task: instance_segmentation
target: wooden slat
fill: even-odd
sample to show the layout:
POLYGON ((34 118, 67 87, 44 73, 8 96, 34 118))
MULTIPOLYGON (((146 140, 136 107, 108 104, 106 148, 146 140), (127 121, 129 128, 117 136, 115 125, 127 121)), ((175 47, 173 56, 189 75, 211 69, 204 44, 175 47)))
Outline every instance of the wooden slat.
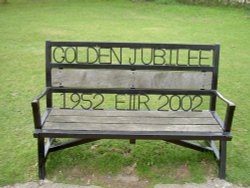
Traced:
POLYGON ((74 69, 52 69, 52 86, 76 87, 97 88, 130 88, 131 84, 132 75, 131 71, 127 70, 94 70, 74 69))
POLYGON ((134 86, 135 84, 135 88, 147 88, 160 89, 164 88, 171 89, 211 89, 212 72, 188 72, 174 71, 170 72, 162 71, 136 71, 135 74, 136 76, 134 86))
POLYGON ((169 111, 165 112, 155 111, 110 111, 100 110, 86 111, 78 109, 52 109, 50 114, 43 128, 45 130, 54 130, 99 131, 140 131, 151 131, 188 132, 223 133, 223 131, 217 122, 214 118, 209 111, 194 112, 190 111, 189 112, 179 111, 169 111))
POLYGON ((81 69, 58 69, 54 68, 52 71, 52 86, 56 87, 60 86, 69 87, 92 88, 128 88, 151 89, 211 89, 212 72, 178 71, 155 71, 141 70, 137 71, 123 70, 97 70, 87 69, 89 70, 81 69))
POLYGON ((82 130, 89 131, 93 130, 100 131, 133 131, 137 132, 144 131, 162 131, 167 132, 165 131, 174 132, 206 132, 210 133, 211 132, 215 132, 222 133, 222 131, 218 125, 163 125, 155 124, 153 127, 152 124, 144 124, 146 125, 138 124, 119 124, 91 123, 59 123, 47 122, 43 128, 45 130, 82 130))
POLYGON ((80 116, 101 117, 174 117, 185 117, 202 118, 202 117, 206 118, 213 117, 210 111, 163 111, 128 111, 102 110, 92 110, 70 109, 58 109, 54 108, 50 113, 50 116, 59 116, 57 115, 66 116, 80 116))
POLYGON ((46 122, 76 123, 97 123, 118 124, 150 124, 153 126, 154 124, 169 125, 184 125, 191 124, 195 125, 200 124, 200 125, 205 124, 219 124, 212 118, 166 118, 160 117, 162 118, 156 117, 146 117, 148 116, 142 117, 104 117, 74 116, 49 116, 49 118, 47 118, 46 122))

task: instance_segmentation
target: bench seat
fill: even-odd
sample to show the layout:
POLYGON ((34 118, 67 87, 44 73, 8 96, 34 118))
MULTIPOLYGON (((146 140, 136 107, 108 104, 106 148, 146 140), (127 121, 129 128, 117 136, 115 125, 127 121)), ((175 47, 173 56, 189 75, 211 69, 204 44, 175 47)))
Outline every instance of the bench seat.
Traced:
MULTIPOLYGON (((110 135, 117 135, 117 138, 128 135, 124 138, 132 138, 128 136, 134 134, 134 139, 144 135, 148 137, 161 134, 163 137, 166 136, 172 135, 176 137, 186 135, 192 136, 191 138, 204 136, 209 137, 211 136, 220 138, 225 136, 222 128, 211 112, 207 110, 203 111, 162 111, 129 111, 99 110, 90 110, 86 111, 79 109, 62 109, 54 108, 49 110, 49 112, 43 127, 38 133, 48 135, 52 134, 57 137, 66 137, 75 136, 78 134, 85 138, 89 135, 96 135, 96 138, 109 138, 110 135), (65 134, 67 131, 67 136, 65 134)), ((163 139, 160 136, 159 139, 163 139)))

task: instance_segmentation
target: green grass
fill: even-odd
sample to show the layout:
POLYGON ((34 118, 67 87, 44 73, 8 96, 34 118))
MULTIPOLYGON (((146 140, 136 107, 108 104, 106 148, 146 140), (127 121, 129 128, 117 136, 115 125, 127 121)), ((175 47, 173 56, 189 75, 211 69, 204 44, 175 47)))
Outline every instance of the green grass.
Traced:
MULTIPOLYGON (((250 84, 249 79, 250 59, 249 55, 250 39, 250 25, 249 10, 224 7, 189 6, 176 4, 164 5, 151 2, 136 2, 125 0, 95 0, 91 1, 83 0, 41 0, 37 1, 27 0, 10 0, 6 5, 0 4, 0 108, 0 123, 1 127, 0 136, 0 185, 37 180, 37 154, 36 141, 32 136, 33 126, 30 102, 32 98, 40 92, 44 86, 44 56, 45 51, 44 44, 45 40, 113 41, 188 43, 220 43, 222 48, 220 62, 219 90, 237 104, 237 108, 233 126, 233 141, 229 143, 228 153, 227 180, 239 184, 250 185, 250 149, 249 144, 250 100, 249 96, 250 84)), ((152 184, 161 182, 165 183, 204 182, 207 176, 216 176, 217 168, 212 156, 193 151, 161 142, 140 141, 135 145, 129 145, 127 141, 112 141, 106 140, 69 149, 55 153, 48 158, 48 179, 59 181, 81 183, 79 176, 73 178, 66 178, 77 165, 83 173, 93 173, 103 175, 113 175, 119 173, 123 168, 136 164, 136 172, 140 177, 148 179, 152 184), (179 178, 175 176, 184 165, 188 170, 190 175, 179 178), (94 149, 90 149, 94 144, 99 145, 94 149)))

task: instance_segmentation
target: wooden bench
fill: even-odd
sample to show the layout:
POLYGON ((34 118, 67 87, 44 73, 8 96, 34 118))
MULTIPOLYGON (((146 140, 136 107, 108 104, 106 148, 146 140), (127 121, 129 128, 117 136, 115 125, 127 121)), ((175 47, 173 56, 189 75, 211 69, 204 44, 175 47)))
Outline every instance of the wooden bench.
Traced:
POLYGON ((232 140, 231 129, 235 105, 220 94, 217 90, 219 54, 219 45, 168 44, 134 43, 71 42, 55 42, 47 41, 46 46, 46 87, 42 94, 32 101, 32 106, 35 126, 34 137, 38 139, 38 149, 39 179, 45 179, 45 164, 48 153, 102 139, 128 139, 131 143, 135 143, 137 139, 161 140, 203 152, 214 152, 219 164, 219 177, 225 179, 227 141, 232 140), (217 107, 225 109, 225 115, 223 119, 217 114, 217 107), (53 142, 57 138, 72 138, 72 140, 63 143, 53 142), (40 104, 44 100, 45 110, 41 110, 40 104), (206 144, 202 145, 197 143, 198 140, 204 140, 206 144), (225 105, 218 105, 218 101, 222 101, 225 105))

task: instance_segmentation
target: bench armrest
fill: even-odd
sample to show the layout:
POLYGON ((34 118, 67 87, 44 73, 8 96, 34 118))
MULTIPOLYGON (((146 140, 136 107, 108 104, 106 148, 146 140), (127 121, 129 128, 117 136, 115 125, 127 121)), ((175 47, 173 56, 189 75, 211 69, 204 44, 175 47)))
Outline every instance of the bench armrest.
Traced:
POLYGON ((224 122, 224 131, 229 132, 231 131, 231 129, 233 118, 234 113, 236 105, 232 102, 223 96, 222 94, 215 90, 214 93, 217 97, 227 104, 227 106, 224 122))
POLYGON ((45 96, 46 94, 47 96, 47 94, 50 89, 51 88, 47 87, 41 92, 41 94, 36 97, 32 100, 32 103, 36 103, 40 101, 39 100, 45 96))
POLYGON ((33 117, 34 121, 35 129, 41 129, 42 125, 40 110, 40 99, 41 99, 48 94, 48 93, 50 89, 51 88, 46 87, 39 96, 38 96, 32 100, 31 105, 32 105, 33 117))

